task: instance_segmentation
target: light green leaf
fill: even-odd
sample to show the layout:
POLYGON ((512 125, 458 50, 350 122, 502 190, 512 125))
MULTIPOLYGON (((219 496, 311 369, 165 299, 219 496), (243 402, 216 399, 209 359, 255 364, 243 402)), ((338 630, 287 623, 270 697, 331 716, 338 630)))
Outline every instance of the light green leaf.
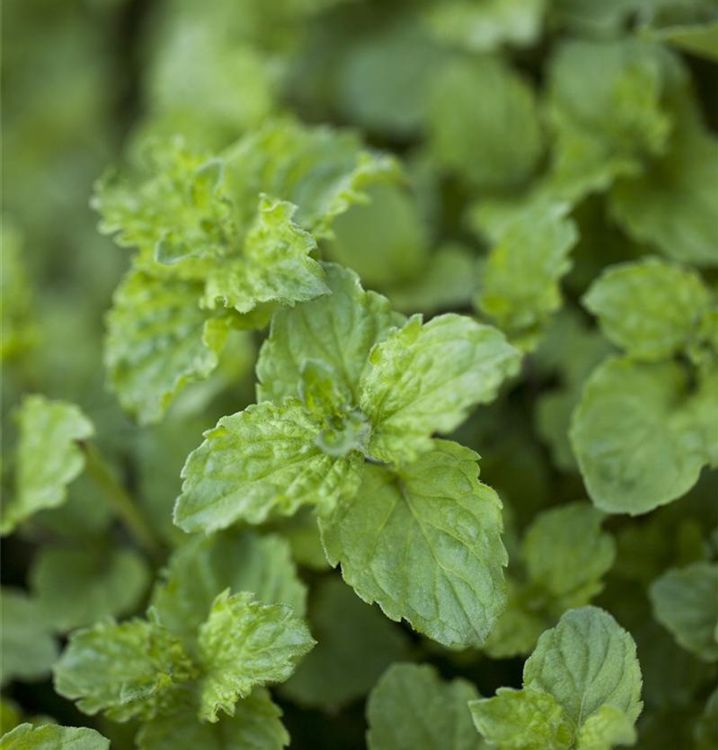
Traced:
POLYGON ((91 716, 102 710, 108 717, 117 721, 126 721, 132 718, 150 719, 168 709, 181 693, 181 685, 194 677, 194 669, 180 641, 167 630, 155 623, 135 619, 121 624, 110 622, 99 623, 88 629, 75 631, 70 637, 68 645, 54 669, 56 691, 64 697, 75 701, 80 710, 91 716))
POLYGON ((33 346, 37 337, 36 325, 33 313, 33 293, 22 255, 23 246, 20 231, 3 215, 0 220, 0 242, 2 246, 0 282, 0 324, 2 328, 2 340, 0 344, 0 361, 7 361, 21 354, 33 346))
POLYGON ((711 300, 710 293, 696 272, 656 258, 647 258, 636 262, 609 267, 592 285, 583 299, 584 304, 599 320, 603 333, 616 345, 623 348, 633 358, 650 361, 668 358, 684 350, 698 337, 703 320, 710 310, 711 300))
POLYGON ((217 721, 219 710, 233 716, 237 700, 248 696, 254 687, 269 682, 283 682, 292 674, 299 659, 311 650, 315 643, 303 622, 295 616, 291 607, 279 604, 268 605, 258 602, 252 593, 244 592, 231 596, 226 590, 216 598, 205 623, 200 626, 197 643, 198 659, 202 669, 199 716, 201 720, 217 721))
POLYGON ((621 711, 633 725, 642 710, 641 693, 642 679, 635 644, 630 634, 621 628, 610 614, 596 607, 584 607, 566 612, 557 626, 542 635, 535 650, 524 666, 524 689, 538 690, 553 696, 563 709, 569 719, 578 730, 593 716, 597 715, 604 706, 611 706, 621 711))
POLYGON ((289 737, 281 722, 281 710, 273 702, 268 692, 262 688, 255 688, 250 695, 238 702, 233 716, 223 716, 215 723, 203 723, 190 711, 180 711, 156 717, 142 726, 137 737, 138 747, 143 750, 280 750, 289 744, 289 737))
POLYGON ((572 746, 572 729, 569 721, 560 705, 553 696, 536 690, 526 689, 518 691, 507 688, 500 688, 494 698, 470 701, 469 705, 475 726, 486 740, 501 750, 569 750, 572 746))
POLYGON ((506 45, 521 47, 530 45, 537 41, 541 33, 546 2, 542 0, 450 0, 427 8, 427 21, 437 36, 443 40, 474 52, 492 52, 506 45))
POLYGON ((58 656, 58 649, 51 632, 51 625, 47 620, 39 603, 20 589, 3 587, 0 591, 0 615, 1 619, 0 638, 0 652, 2 656, 1 680, 3 685, 11 680, 36 681, 46 677, 58 656))
POLYGON ((109 550, 89 547, 74 548, 57 546, 44 546, 34 560, 30 575, 31 586, 48 620, 57 630, 64 632, 83 626, 87 626, 107 617, 129 614, 136 608, 147 588, 150 580, 150 571, 143 558, 133 550, 118 548, 109 550))
POLYGON ((610 535, 601 531, 603 514, 588 503, 579 502, 565 505, 541 513, 530 526, 522 542, 522 551, 528 579, 543 590, 549 598, 549 608, 558 615, 570 608, 585 605, 603 589, 602 576, 612 567, 616 552, 614 540, 610 535))
POLYGON ((369 727, 367 735, 368 750, 443 750, 449 746, 454 750, 481 750, 485 747, 473 728, 467 702, 477 697, 477 692, 471 684, 461 679, 446 682, 441 679, 433 667, 407 664, 395 664, 386 671, 370 695, 366 708, 369 727))
POLYGON ((511 340, 516 339, 525 348, 533 348, 537 334, 551 316, 563 304, 559 283, 571 266, 569 254, 579 238, 574 221, 565 217, 566 205, 538 206, 524 212, 506 226, 483 267, 477 305, 482 312, 492 318, 511 340))
POLYGON ((471 407, 494 400, 502 382, 517 372, 520 358, 518 352, 507 344, 502 334, 494 328, 479 324, 470 318, 453 314, 444 314, 423 325, 421 315, 413 316, 402 329, 390 333, 386 340, 373 348, 370 357, 371 367, 365 371, 360 384, 360 406, 371 421, 374 429, 369 447, 370 453, 383 461, 413 460, 421 451, 431 449, 431 434, 435 431, 448 434, 466 418, 471 407))
POLYGON ((174 552, 153 594, 152 603, 163 626, 181 637, 189 650, 193 649, 197 629, 206 618, 217 595, 228 588, 233 592, 252 591, 259 601, 267 604, 281 603, 290 605, 299 616, 304 615, 306 607, 306 588, 298 578, 288 543, 277 535, 260 536, 254 532, 230 530, 207 537, 194 536, 174 552))
POLYGON ((718 265, 718 255, 715 244, 715 227, 718 222, 714 163, 718 160, 718 139, 700 124, 680 122, 672 139, 670 151, 640 177, 622 180, 614 186, 609 196, 609 208, 614 218, 635 241, 654 245, 664 255, 681 262, 713 267, 718 265))
POLYGON ((418 312, 432 314, 448 309, 468 306, 476 291, 477 282, 476 273, 476 259, 470 250, 462 245, 451 242, 443 245, 430 255, 426 265, 418 275, 400 284, 389 286, 386 291, 393 305, 398 309, 407 313, 418 312))
POLYGON ((508 560, 501 539, 501 502, 492 489, 478 482, 478 456, 471 450, 447 441, 435 441, 431 451, 422 455, 417 462, 401 468, 395 474, 380 466, 366 465, 363 470, 362 485, 354 498, 342 500, 329 519, 320 519, 322 536, 328 558, 334 566, 341 561, 342 575, 365 602, 377 602, 388 617, 398 622, 403 617, 418 631, 447 646, 478 646, 485 640, 505 605, 503 570, 508 560))
POLYGON ((626 359, 609 358, 595 370, 585 386, 582 399, 573 416, 570 437, 589 494, 595 505, 606 512, 642 514, 682 496, 694 485, 704 464, 718 462, 716 438, 715 384, 710 380, 695 393, 689 393, 686 374, 680 365, 670 362, 652 365, 636 363, 626 359))
POLYGON ((301 706, 318 707, 334 710, 349 702, 366 694, 389 665, 393 662, 407 658, 409 649, 408 640, 399 628, 388 620, 378 609, 365 605, 339 577, 331 577, 322 581, 316 589, 310 609, 310 624, 318 644, 301 663, 296 672, 282 688, 282 693, 301 706))
POLYGON ((355 491, 363 458, 357 450, 342 458, 333 458, 316 445, 322 426, 304 410, 299 401, 287 398, 280 406, 268 401, 250 406, 244 411, 221 419, 216 427, 206 433, 203 444, 191 453, 183 470, 183 490, 175 506, 174 522, 186 531, 204 530, 208 532, 227 527, 239 519, 260 524, 271 515, 291 515, 304 504, 318 505, 330 509, 341 494, 355 491))
POLYGON ((0 531, 4 535, 12 532, 18 524, 26 520, 40 510, 57 507, 63 504, 67 495, 67 487, 83 470, 85 463, 83 452, 76 442, 87 439, 94 434, 93 425, 77 406, 63 401, 51 401, 40 395, 31 395, 23 400, 18 416, 19 436, 14 496, 4 504, 0 531))
POLYGON ((257 369, 259 401, 273 400, 278 402, 288 396, 297 397, 303 363, 307 360, 317 360, 332 368, 336 387, 345 402, 355 405, 359 402, 359 381, 368 364, 369 353, 375 343, 383 340, 391 328, 403 324, 404 317, 393 312, 387 299, 377 294, 363 290, 358 276, 352 271, 333 264, 325 264, 326 278, 331 294, 300 305, 291 310, 278 310, 272 320, 270 335, 261 348, 257 369))
POLYGON ((429 114, 429 146, 438 163, 445 169, 459 176, 477 188, 488 190, 517 188, 529 180, 543 151, 543 139, 534 91, 527 81, 500 59, 487 57, 457 61, 444 67, 431 81, 431 96, 429 114))
POLYGON ((708 22, 709 23, 675 25, 667 26, 660 28, 648 28, 643 33, 653 39, 672 45, 686 52, 718 63, 718 21, 708 22))
POLYGON ((634 39, 600 42, 571 40, 561 45, 551 61, 549 72, 549 118, 556 137, 556 147, 551 173, 551 185, 567 198, 576 199, 593 190, 604 190, 620 175, 640 173, 647 161, 666 151, 672 123, 665 101, 667 85, 685 81, 686 76, 677 59, 658 45, 634 39))
POLYGON ((34 726, 28 722, 17 726, 14 730, 0 738, 0 749, 6 750, 109 750, 110 742, 97 731, 87 728, 64 727, 56 725, 34 726))
POLYGON ((367 191, 370 202, 356 205, 335 220, 333 227, 334 237, 327 243, 326 250, 330 258, 356 271, 365 284, 385 286, 394 283, 398 283, 420 273, 427 260, 429 240, 427 228, 416 198, 400 186, 380 183, 367 191))
POLYGON ((682 568, 669 570, 651 585, 649 593, 655 617, 673 636, 680 645, 704 661, 718 661, 718 565, 700 562, 682 568))
POLYGON ((213 309, 223 306, 244 314, 249 313, 262 304, 275 303, 292 306, 296 303, 308 300, 328 292, 321 265, 309 256, 318 248, 313 237, 294 223, 293 217, 298 207, 290 203, 262 196, 260 200, 257 215, 245 238, 243 255, 212 267, 208 274, 201 305, 213 309))
POLYGON ((617 745, 634 745, 638 736, 633 723, 623 711, 611 705, 603 705, 596 714, 591 715, 581 727, 578 736, 577 750, 609 750, 617 745))
POLYGON ((143 425, 159 421, 176 395, 190 382, 204 379, 216 368, 229 331, 229 319, 201 310, 199 306, 202 288, 198 283, 154 277, 138 270, 132 270, 116 290, 112 308, 107 317, 108 330, 105 345, 104 361, 109 373, 110 384, 124 409, 135 415, 143 425))
POLYGON ((376 184, 397 182, 402 177, 399 164, 393 157, 364 149, 360 141, 354 133, 324 126, 308 127, 288 118, 270 124, 243 139, 227 151, 227 177, 230 194, 239 206, 245 206, 261 192, 297 205, 296 223, 317 238, 332 238, 332 222, 355 204, 368 201, 368 189, 376 184))

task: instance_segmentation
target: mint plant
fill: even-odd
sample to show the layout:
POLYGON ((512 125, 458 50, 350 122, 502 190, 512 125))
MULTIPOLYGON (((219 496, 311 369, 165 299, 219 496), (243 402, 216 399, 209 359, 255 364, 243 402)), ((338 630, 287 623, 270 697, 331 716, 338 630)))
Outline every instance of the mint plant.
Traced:
POLYGON ((57 3, 31 0, 4 8, 4 190, 0 286, 3 458, 0 474, 0 750, 445 750, 610 750, 715 750, 718 721, 718 142, 715 113, 718 12, 715 0, 441 0, 282 0, 165 0, 57 3))

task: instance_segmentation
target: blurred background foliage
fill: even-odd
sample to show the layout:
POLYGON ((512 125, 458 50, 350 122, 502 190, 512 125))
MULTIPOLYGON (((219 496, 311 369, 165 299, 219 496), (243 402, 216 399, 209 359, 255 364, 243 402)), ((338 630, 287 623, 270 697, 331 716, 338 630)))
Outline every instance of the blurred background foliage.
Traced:
MULTIPOLYGON (((588 373, 611 349, 577 301, 604 266, 645 254, 647 237, 608 217, 610 196, 595 188, 616 159, 618 173, 629 173, 651 148, 617 131, 612 153, 590 154, 574 143, 577 163, 558 164, 556 143, 571 136, 570 115, 605 129, 602 119, 649 117, 636 103, 645 92, 645 81, 626 82, 626 112, 582 110, 577 88, 588 75, 612 75, 589 54, 592 45, 630 38, 659 40, 680 54, 679 90, 711 130, 718 125, 716 45, 675 30, 718 18, 712 0, 444 0, 63 0, 7 0, 3 5, 2 429, 4 491, 11 491, 16 427, 12 410, 28 391, 75 402, 99 428, 97 440, 113 470, 137 499, 168 551, 186 537, 170 520, 184 458, 217 419, 254 401, 254 364, 261 334, 235 333, 215 374, 185 389, 160 425, 140 428, 124 415, 106 385, 102 361, 103 317, 128 260, 125 253, 99 234, 89 202, 93 183, 108 166, 135 161, 148 138, 181 134, 192 146, 220 150, 275 115, 292 111, 308 123, 330 123, 359 129, 370 144, 400 154, 410 174, 411 193, 380 187, 372 202, 344 214, 323 251, 359 272, 365 285, 387 294, 399 309, 430 314, 447 310, 473 312, 494 223, 531 189, 563 190, 574 202, 581 238, 563 288, 566 301, 526 360, 524 378, 496 403, 477 411, 455 437, 482 454, 482 477, 504 500, 512 598, 508 640, 495 652, 450 652, 379 616, 326 571, 313 526, 300 516, 280 525, 310 586, 309 616, 322 644, 278 695, 295 748, 363 748, 365 695, 390 661, 415 658, 433 662, 446 677, 465 676, 487 695, 501 685, 520 685, 522 657, 568 605, 537 584, 531 550, 554 509, 586 497, 567 435, 568 420, 588 373), (560 76, 551 72, 564 55, 574 56, 560 76), (576 102, 576 113, 561 105, 561 96, 576 102)), ((715 681, 715 668, 681 649, 653 619, 645 588, 666 569, 716 555, 717 483, 714 471, 681 500, 642 518, 612 517, 590 534, 610 547, 593 595, 631 631, 637 641, 645 682, 640 748, 692 748, 692 728, 715 681)), ((38 606, 36 648, 56 649, 55 639, 83 621, 80 598, 88 595, 79 561, 77 589, 52 598, 52 554, 68 554, 75 541, 96 552, 99 589, 112 592, 113 579, 135 582, 114 614, 131 614, 144 608, 155 562, 129 563, 120 559, 132 542, 94 486, 80 479, 63 507, 41 512, 2 545, 2 584, 32 591, 17 607, 38 606)), ((7 655, 2 731, 18 717, 49 717, 66 725, 88 722, 70 703, 56 696, 45 673, 9 673, 7 655)), ((133 727, 98 723, 118 750, 133 747, 133 727)), ((646 126, 660 143, 660 118, 648 118, 646 126)), ((581 552, 567 539, 566 565, 581 552)))

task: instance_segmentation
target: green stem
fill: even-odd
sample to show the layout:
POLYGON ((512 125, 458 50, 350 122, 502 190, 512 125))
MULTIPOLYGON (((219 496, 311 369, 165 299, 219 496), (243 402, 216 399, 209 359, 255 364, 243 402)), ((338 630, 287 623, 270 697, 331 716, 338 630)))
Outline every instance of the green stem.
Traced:
POLYGON ((82 441, 80 445, 85 455, 86 463, 86 472, 102 490, 116 512, 139 545, 153 557, 157 557, 160 551, 160 545, 145 518, 132 497, 117 480, 113 472, 94 445, 82 441))

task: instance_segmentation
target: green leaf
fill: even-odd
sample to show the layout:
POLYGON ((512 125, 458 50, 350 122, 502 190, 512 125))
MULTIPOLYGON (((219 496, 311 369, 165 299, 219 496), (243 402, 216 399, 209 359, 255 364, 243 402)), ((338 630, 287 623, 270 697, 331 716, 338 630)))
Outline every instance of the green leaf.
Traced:
POLYGON ((499 58, 485 57, 456 61, 440 70, 431 83, 431 96, 429 112, 429 146, 434 157, 443 168, 459 176, 476 188, 487 190, 515 189, 530 180, 543 150, 543 140, 535 94, 529 83, 499 58))
POLYGON ((710 379, 693 394, 688 389, 687 376, 681 366, 670 362, 648 365, 614 357, 608 359, 594 371, 585 386, 582 399, 573 416, 570 437, 589 494, 595 505, 606 512, 636 515, 650 511, 683 495, 695 484, 704 465, 718 463, 718 447, 716 439, 716 415, 713 407, 715 383, 710 379))
POLYGON ((585 605, 603 589, 602 577, 612 566, 616 553, 615 542, 610 535, 601 531, 601 524, 605 516, 588 503, 576 502, 546 511, 540 514, 530 526, 522 542, 522 551, 528 577, 531 582, 543 589, 550 598, 550 608, 558 615, 567 609, 585 605))
POLYGON ((356 273, 334 264, 325 264, 326 278, 331 294, 300 305, 291 310, 279 310, 273 317, 269 336, 262 346, 257 367, 259 401, 273 400, 278 402, 289 396, 298 397, 302 366, 307 359, 319 361, 332 368, 335 385, 345 402, 357 405, 359 397, 359 383, 363 372, 368 366, 369 353, 374 345, 385 338, 391 328, 403 324, 404 317, 393 312, 387 299, 373 292, 365 292, 356 273))
POLYGON ((702 562, 698 562, 683 568, 669 570, 651 585, 649 593, 655 617, 673 636, 680 645, 704 661, 718 661, 718 565, 702 562))
POLYGON ((555 154, 551 172, 551 184, 568 198, 575 199, 593 190, 602 190, 611 185, 617 176, 640 173, 649 160, 666 151, 672 123, 665 99, 672 86, 685 82, 686 75, 678 60, 658 45, 634 39, 604 42, 571 40, 561 45, 551 61, 549 72, 549 118, 556 137, 555 154))
POLYGON ((471 702, 470 707, 477 728, 489 742, 503 750, 608 750, 616 744, 632 744, 635 740, 634 725, 643 705, 640 699, 642 679, 634 642, 630 635, 618 625, 611 615, 594 606, 567 611, 558 625, 541 636, 533 653, 524 666, 522 691, 500 688, 495 697, 471 702))
POLYGON ((136 619, 120 624, 109 622, 99 623, 88 629, 75 631, 70 637, 68 645, 54 669, 56 691, 64 697, 75 701, 78 708, 86 714, 93 715, 101 711, 115 721, 126 721, 133 718, 150 719, 166 710, 181 693, 181 685, 194 677, 194 669, 180 641, 167 630, 154 623, 136 619))
POLYGON ((262 196, 259 203, 258 213, 245 238, 243 256, 214 266, 208 273, 202 306, 212 309, 223 306, 244 314, 249 313, 262 304, 275 303, 292 306, 296 303, 309 300, 327 292, 322 266, 309 255, 317 249, 315 238, 292 221, 298 207, 290 203, 262 196))
POLYGON ((584 305, 598 318, 602 331, 611 342, 624 349, 633 358, 652 361, 668 358, 685 350, 699 335, 702 323, 711 308, 711 295, 696 272, 656 258, 647 258, 636 262, 611 266, 593 283, 583 299, 584 305))
POLYGON ((421 272, 427 260, 429 245, 428 229, 415 196, 399 186, 380 183, 367 191, 370 202, 356 205, 335 220, 333 227, 334 238, 325 246, 328 256, 333 260, 356 271, 365 284, 384 286, 408 279, 421 272))
POLYGON ((332 238, 332 222, 351 207, 369 201, 367 192, 373 185, 397 182, 401 177, 400 165, 393 157, 364 149, 356 134, 324 126, 308 127, 290 119, 283 119, 269 124, 244 138, 225 152, 228 192, 241 211, 251 204, 253 212, 258 194, 262 192, 297 205, 296 223, 317 238, 332 238))
POLYGON ((293 515, 303 504, 314 504, 329 510, 342 493, 350 493, 356 489, 362 457, 356 450, 342 458, 334 458, 316 445, 322 425, 304 411, 299 401, 287 398, 281 405, 268 402, 250 406, 244 411, 221 419, 216 427, 206 433, 203 444, 191 453, 183 470, 183 490, 175 506, 174 522, 186 531, 204 530, 208 532, 226 527, 240 519, 253 523, 261 523, 271 515, 293 515))
POLYGON ((36 681, 46 678, 58 656, 58 648, 51 632, 51 624, 47 621, 40 603, 19 589, 2 587, 0 594, 1 605, 0 652, 2 656, 2 684, 17 679, 24 681, 36 681))
POLYGON ((40 510, 58 507, 66 501, 67 487, 83 470, 85 463, 83 452, 76 442, 90 438, 95 432, 92 424, 77 406, 63 401, 51 401, 40 395, 32 395, 23 399, 18 416, 19 436, 14 496, 4 506, 0 531, 3 535, 11 533, 18 525, 40 510))
POLYGON ((431 451, 422 455, 416 463, 405 466, 393 473, 380 466, 366 465, 363 470, 362 485, 354 498, 341 501, 329 519, 320 519, 322 536, 328 558, 333 565, 341 562, 343 577, 364 601, 378 604, 389 618, 398 621, 403 617, 418 631, 447 646, 478 646, 485 640, 505 605, 503 571, 507 558, 501 539, 501 503, 495 492, 477 481, 478 456, 471 450, 447 441, 435 441, 431 451))
POLYGON ((434 6, 429 6, 427 10, 427 21, 438 37, 447 42, 474 52, 482 53, 495 51, 506 45, 521 47, 532 45, 541 35, 546 0, 488 0, 478 3, 467 0, 451 0, 434 6))
POLYGON ((255 688, 250 695, 238 702, 233 716, 223 716, 215 723, 203 723, 190 711, 180 711, 157 717, 142 725, 136 741, 140 750, 223 750, 280 750, 289 744, 289 737, 281 722, 281 711, 273 702, 268 692, 262 688, 255 688))
POLYGON ((368 750, 443 750, 449 746, 454 750, 481 750, 485 747, 474 731, 466 702, 477 697, 477 692, 471 684, 461 679, 446 682, 441 679, 433 667, 407 664, 395 664, 386 671, 373 690, 367 704, 367 719, 369 726, 367 740, 368 750))
POLYGON ((288 543, 277 535, 260 536, 254 532, 230 530, 207 537, 194 536, 174 552, 153 593, 152 603, 163 626, 182 638, 189 651, 193 648, 197 629, 206 618, 217 595, 228 588, 233 592, 252 591, 259 601, 267 604, 281 603, 290 605, 298 615, 303 616, 306 608, 306 589, 303 583, 299 580, 288 543))
POLYGON ((229 318, 211 314, 199 308, 202 287, 196 283, 155 277, 136 269, 128 274, 115 292, 113 306, 107 317, 108 332, 105 343, 104 361, 109 373, 110 385, 119 398, 121 405, 143 424, 155 423, 160 420, 174 398, 188 383, 206 378, 216 368, 229 331, 229 318))
POLYGON ((475 726, 485 739, 501 750, 569 750, 572 746, 572 728, 562 708, 552 695, 529 689, 518 691, 507 688, 500 688, 494 698, 470 701, 469 705, 475 726))
POLYGON ((561 307, 562 299, 559 282, 572 266, 568 255, 579 238, 574 221, 565 217, 566 207, 558 205, 527 210, 506 226, 483 267, 477 305, 483 313, 493 319, 511 340, 515 339, 525 348, 532 348, 537 334, 551 315, 561 307))
POLYGON ((33 312, 34 295, 22 255, 23 246, 20 231, 3 215, 0 221, 0 243, 2 244, 0 286, 0 324, 3 332, 0 344, 0 361, 11 360, 31 348, 36 341, 37 335, 33 312))
POLYGON ((129 614, 137 607, 149 584, 150 574, 147 564, 139 554, 129 549, 74 548, 57 546, 44 546, 34 560, 30 575, 31 586, 49 622, 62 633, 109 617, 129 614))
POLYGON ((715 227, 718 220, 718 203, 715 199, 715 175, 713 166, 718 158, 718 138, 704 128, 702 123, 680 122, 672 139, 670 151, 640 177, 622 180, 614 186, 609 197, 609 208, 615 220, 636 242, 652 244, 663 254, 677 261, 712 267, 718 265, 718 254, 715 249, 715 227))
POLYGON ((371 455, 384 461, 413 460, 420 452, 431 448, 431 434, 435 431, 448 434, 466 418, 471 407, 494 400, 502 382, 517 372, 520 358, 518 352, 507 344, 502 334, 494 328, 476 323, 470 318, 453 314, 444 314, 423 325, 421 315, 413 316, 402 329, 391 332, 385 341, 376 345, 370 355, 371 366, 362 376, 360 404, 362 410, 370 419, 374 428, 369 447, 371 455))
POLYGON ((283 682, 292 674, 299 659, 311 650, 315 643, 303 622, 295 616, 291 607, 279 604, 268 605, 258 602, 250 592, 244 592, 231 596, 226 590, 216 598, 205 623, 200 626, 197 643, 199 664, 202 668, 199 716, 201 720, 217 721, 220 710, 233 716, 237 699, 247 697, 255 686, 273 682, 283 682))
POLYGON ((628 718, 624 712, 612 705, 603 705, 599 711, 588 718, 579 731, 577 746, 578 750, 609 750, 617 745, 634 745, 638 736, 632 721, 628 718))
POLYGON ((641 694, 642 679, 635 644, 630 634, 621 628, 610 614, 596 607, 585 607, 565 613, 557 626, 542 635, 535 650, 524 666, 524 689, 538 690, 553 696, 576 728, 580 728, 607 705, 621 711, 631 723, 635 723, 642 709, 641 694))
POLYGON ((394 307, 404 312, 421 312, 427 314, 433 314, 451 308, 462 308, 468 306, 475 293, 477 284, 476 273, 476 259, 469 249, 459 244, 451 242, 443 245, 431 254, 424 268, 414 277, 396 285, 389 286, 386 291, 394 307))
POLYGON ((643 32, 651 38, 671 45, 690 54, 713 61, 718 63, 718 21, 708 22, 709 23, 674 25, 658 28, 648 28, 643 32))
POLYGON ((388 666, 393 662, 407 658, 409 650, 408 640, 398 627, 385 618, 377 608, 366 606, 338 576, 320 581, 310 607, 310 624, 318 644, 301 663, 296 672, 282 688, 282 694, 301 706, 320 707, 333 711, 367 693, 388 666))
POLYGON ((18 726, 0 739, 0 749, 5 750, 67 750, 109 750, 110 742, 97 731, 87 728, 64 727, 56 725, 48 725, 36 727, 29 723, 25 723, 18 726))

